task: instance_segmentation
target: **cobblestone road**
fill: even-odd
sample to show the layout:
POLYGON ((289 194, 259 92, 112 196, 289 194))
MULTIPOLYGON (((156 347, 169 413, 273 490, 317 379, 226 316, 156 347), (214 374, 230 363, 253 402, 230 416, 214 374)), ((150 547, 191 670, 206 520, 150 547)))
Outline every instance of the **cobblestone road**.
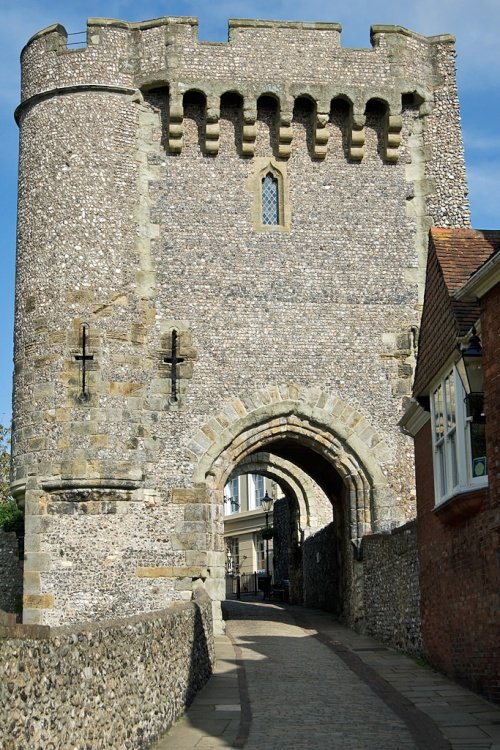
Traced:
POLYGON ((214 675, 183 718, 154 746, 154 750, 176 750, 224 748, 243 748, 250 750, 404 750, 416 748, 420 750, 500 750, 500 711, 477 696, 409 658, 340 626, 327 613, 265 602, 235 602, 224 603, 228 615, 227 636, 217 638, 218 661, 214 675))
POLYGON ((294 750, 314 748, 334 748, 346 750, 385 750, 389 748, 412 749, 416 746, 406 726, 360 678, 353 674, 340 658, 296 624, 282 610, 266 605, 265 616, 261 605, 243 608, 232 605, 232 617, 241 617, 246 619, 230 619, 229 630, 231 637, 240 646, 245 666, 252 717, 246 748, 253 750, 275 750, 283 748, 284 743, 294 750))

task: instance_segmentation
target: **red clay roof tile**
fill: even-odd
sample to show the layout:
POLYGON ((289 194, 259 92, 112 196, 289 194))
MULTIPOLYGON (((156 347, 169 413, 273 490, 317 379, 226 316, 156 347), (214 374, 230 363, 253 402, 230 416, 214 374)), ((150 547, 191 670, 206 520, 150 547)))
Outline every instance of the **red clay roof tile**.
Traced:
POLYGON ((425 395, 429 384, 452 354, 457 344, 457 339, 466 335, 479 316, 479 304, 474 301, 459 301, 454 299, 453 294, 485 263, 495 254, 500 251, 500 231, 492 230, 454 229, 434 228, 430 231, 429 251, 426 275, 426 289, 422 316, 418 358, 413 392, 415 396, 425 395))

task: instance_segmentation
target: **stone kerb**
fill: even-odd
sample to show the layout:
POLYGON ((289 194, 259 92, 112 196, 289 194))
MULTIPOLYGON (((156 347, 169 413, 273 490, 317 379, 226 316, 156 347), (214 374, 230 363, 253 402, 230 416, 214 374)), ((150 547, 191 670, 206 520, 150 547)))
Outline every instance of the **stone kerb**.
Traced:
POLYGON ((0 627, 1 676, 0 706, 4 721, 0 723, 0 745, 4 750, 82 747, 122 749, 126 747, 146 748, 180 716, 210 676, 214 662, 211 603, 203 590, 196 590, 193 602, 173 605, 164 611, 81 626, 47 627, 23 625, 0 627))

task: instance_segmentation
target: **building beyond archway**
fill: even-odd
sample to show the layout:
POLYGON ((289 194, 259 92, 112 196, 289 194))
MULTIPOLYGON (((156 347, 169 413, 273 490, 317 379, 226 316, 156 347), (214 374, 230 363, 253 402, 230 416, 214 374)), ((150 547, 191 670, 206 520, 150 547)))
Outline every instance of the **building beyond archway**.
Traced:
POLYGON ((310 480, 338 511, 344 615, 350 622, 362 616, 358 551, 364 535, 389 529, 414 516, 412 443, 396 426, 411 387, 423 290, 427 231, 434 221, 442 226, 467 226, 468 211, 451 36, 424 37, 399 27, 373 26, 370 49, 343 50, 339 25, 231 20, 229 42, 216 48, 198 40, 194 18, 164 18, 137 23, 90 18, 85 49, 68 49, 66 29, 54 24, 30 38, 22 54, 22 100, 16 114, 20 129, 19 213, 17 251, 13 457, 13 492, 26 509, 23 621, 51 625, 151 611, 192 596, 193 586, 205 586, 217 606, 223 594, 222 491, 230 473, 266 452, 276 472, 293 473, 301 528, 317 528, 321 514, 306 486, 310 480))

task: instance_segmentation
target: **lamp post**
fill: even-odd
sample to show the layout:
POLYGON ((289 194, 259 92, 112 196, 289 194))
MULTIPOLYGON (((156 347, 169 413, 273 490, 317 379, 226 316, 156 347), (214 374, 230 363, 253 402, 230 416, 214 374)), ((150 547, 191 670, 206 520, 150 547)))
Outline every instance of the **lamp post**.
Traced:
POLYGON ((269 526, 268 517, 273 505, 273 500, 266 491, 264 498, 261 499, 261 506, 265 512, 266 528, 266 575, 268 579, 268 583, 270 583, 269 579, 270 575, 269 566, 269 526))

